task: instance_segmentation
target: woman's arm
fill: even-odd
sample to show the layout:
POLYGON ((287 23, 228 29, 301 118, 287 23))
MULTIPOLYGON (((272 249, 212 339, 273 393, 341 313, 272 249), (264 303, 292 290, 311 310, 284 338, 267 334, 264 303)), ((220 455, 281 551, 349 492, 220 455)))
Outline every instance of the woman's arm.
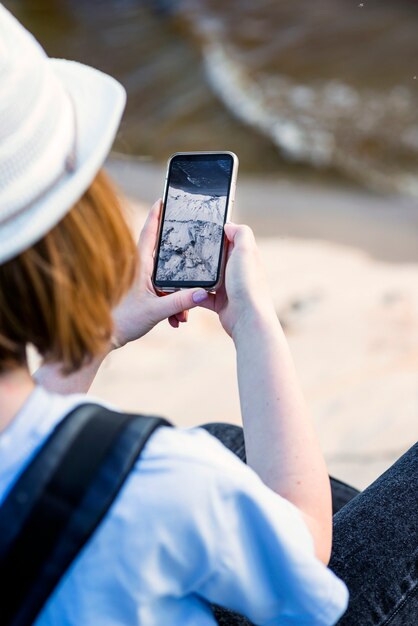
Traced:
POLYGON ((297 506, 300 510, 314 538, 317 557, 327 564, 330 558, 332 529, 332 510, 330 485, 327 470, 297 378, 288 346, 277 317, 255 310, 234 327, 233 338, 237 352, 237 371, 246 450, 247 462, 270 488, 297 506))
POLYGON ((240 398, 248 463, 258 474, 267 486, 297 506, 302 513, 314 539, 317 556, 326 564, 329 560, 331 544, 332 514, 330 484, 325 465, 299 385, 288 346, 276 314, 261 258, 252 231, 248 226, 229 223, 224 226, 228 242, 228 250, 224 285, 215 295, 211 294, 204 306, 217 312, 224 328, 234 341, 237 352, 237 368, 240 398))

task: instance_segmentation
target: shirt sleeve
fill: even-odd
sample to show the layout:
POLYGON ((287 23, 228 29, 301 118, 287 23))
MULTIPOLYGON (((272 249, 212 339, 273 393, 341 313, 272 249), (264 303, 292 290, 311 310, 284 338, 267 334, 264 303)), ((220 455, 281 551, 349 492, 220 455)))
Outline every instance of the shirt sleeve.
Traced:
POLYGON ((205 480, 211 482, 205 486, 209 498, 210 526, 213 534, 207 547, 210 566, 207 577, 195 591, 208 601, 227 607, 244 615, 256 624, 270 626, 277 624, 307 624, 311 626, 334 624, 346 609, 348 596, 347 588, 331 571, 315 557, 313 540, 300 512, 295 506, 268 488, 253 471, 215 440, 207 443, 206 448, 217 449, 214 457, 219 460, 205 480))

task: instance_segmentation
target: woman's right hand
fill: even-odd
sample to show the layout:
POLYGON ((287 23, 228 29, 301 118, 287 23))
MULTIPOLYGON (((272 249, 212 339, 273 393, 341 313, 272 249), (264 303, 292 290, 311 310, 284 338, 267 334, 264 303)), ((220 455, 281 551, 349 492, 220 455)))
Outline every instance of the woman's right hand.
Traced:
POLYGON ((249 226, 228 222, 223 226, 228 243, 224 281, 216 294, 209 294, 209 298, 199 306, 210 309, 218 313, 222 325, 226 332, 234 339, 238 333, 239 328, 245 326, 259 316, 266 317, 272 316, 277 319, 272 298, 267 283, 265 272, 253 232, 249 226))

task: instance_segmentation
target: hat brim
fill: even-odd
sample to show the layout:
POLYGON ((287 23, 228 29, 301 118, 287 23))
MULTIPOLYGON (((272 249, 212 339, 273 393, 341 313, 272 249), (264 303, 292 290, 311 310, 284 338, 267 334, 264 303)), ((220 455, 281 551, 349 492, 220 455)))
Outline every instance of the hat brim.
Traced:
POLYGON ((49 59, 52 70, 71 97, 74 107, 76 122, 76 158, 74 170, 67 172, 58 182, 27 209, 18 213, 15 217, 2 226, 0 233, 0 263, 3 263, 21 252, 40 239, 60 221, 87 189, 105 160, 110 150, 120 123, 126 101, 126 93, 121 84, 111 77, 93 68, 74 61, 59 59, 49 59))

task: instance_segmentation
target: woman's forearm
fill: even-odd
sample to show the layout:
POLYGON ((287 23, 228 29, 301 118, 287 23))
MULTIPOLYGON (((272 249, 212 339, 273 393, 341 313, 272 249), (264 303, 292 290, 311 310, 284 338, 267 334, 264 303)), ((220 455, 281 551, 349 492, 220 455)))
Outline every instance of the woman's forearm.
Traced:
POLYGON ((267 314, 253 312, 234 329, 233 338, 237 352, 237 370, 247 458, 247 462, 270 488, 293 503, 301 510, 314 538, 317 554, 324 562, 328 562, 331 544, 332 514, 330 484, 325 464, 297 378, 292 359, 284 334, 275 313, 267 314))

